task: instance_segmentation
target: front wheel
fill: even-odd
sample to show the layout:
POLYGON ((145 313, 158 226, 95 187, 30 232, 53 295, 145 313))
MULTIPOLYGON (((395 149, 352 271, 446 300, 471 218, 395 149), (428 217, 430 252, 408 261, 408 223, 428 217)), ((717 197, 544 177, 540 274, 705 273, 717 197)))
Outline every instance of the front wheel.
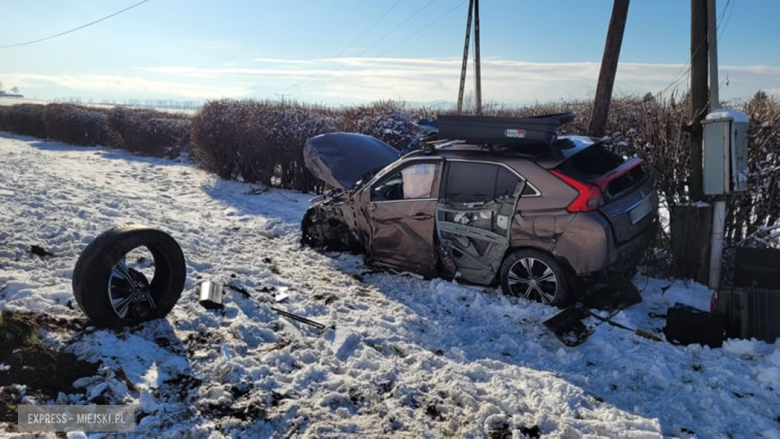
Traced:
POLYGON ((72 283, 75 298, 79 306, 89 319, 101 326, 119 328, 166 316, 178 300, 183 290, 186 276, 186 265, 183 253, 177 242, 169 234, 143 226, 126 226, 112 229, 95 238, 80 255, 74 269, 72 283))
POLYGON ((560 307, 565 306, 570 300, 570 291, 568 274, 558 262, 550 255, 533 249, 520 249, 507 256, 502 265, 500 273, 501 286, 505 295, 512 297, 519 297, 544 303, 550 305, 560 307))

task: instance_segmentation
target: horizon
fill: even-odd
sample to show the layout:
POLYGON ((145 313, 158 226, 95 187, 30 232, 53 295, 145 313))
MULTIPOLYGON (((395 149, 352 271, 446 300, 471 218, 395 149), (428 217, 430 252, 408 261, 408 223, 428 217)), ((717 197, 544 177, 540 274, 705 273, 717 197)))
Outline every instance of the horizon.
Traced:
MULTIPOLYGON (((452 106, 457 100, 468 8, 467 0, 392 1, 340 0, 324 4, 301 1, 276 2, 239 0, 227 3, 146 0, 74 1, 65 4, 52 0, 13 2, 4 7, 6 33, 0 39, 0 82, 7 93, 15 86, 25 98, 53 101, 203 101, 225 98, 293 101, 318 105, 356 105, 384 100, 452 106)), ((484 1, 480 7, 482 102, 521 105, 568 100, 593 100, 613 1, 557 0, 542 2, 484 1)), ((688 90, 690 49, 690 2, 667 0, 651 2, 634 0, 630 5, 613 95, 619 97, 683 93, 688 90)), ((780 53, 773 45, 780 35, 771 18, 780 15, 780 1, 717 1, 720 96, 724 102, 747 100, 760 90, 775 98, 780 97, 780 53), (753 36, 761 28, 762 38, 753 36)), ((464 97, 474 99, 473 31, 464 97)))

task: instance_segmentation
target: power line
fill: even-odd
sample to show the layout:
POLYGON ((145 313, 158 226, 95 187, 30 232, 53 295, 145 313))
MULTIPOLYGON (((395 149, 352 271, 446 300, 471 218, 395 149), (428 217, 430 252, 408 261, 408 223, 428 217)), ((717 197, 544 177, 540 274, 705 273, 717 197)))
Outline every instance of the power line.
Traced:
POLYGON ((376 56, 377 57, 381 57, 391 51, 410 40, 428 28, 452 13, 461 8, 461 6, 467 1, 464 0, 453 8, 427 24, 423 27, 403 40, 376 56))
MULTIPOLYGON (((671 88, 675 87, 688 76, 691 70, 690 64, 693 57, 703 46, 706 39, 702 39, 699 43, 691 55, 691 56, 681 68, 675 76, 670 84, 657 93, 662 94, 671 88)), ((735 2, 731 0, 727 0, 726 6, 722 10, 717 20, 718 23, 715 29, 721 31, 717 38, 719 42, 725 31, 729 20, 733 11, 735 2), (726 13, 731 4, 731 8, 729 11, 729 15, 725 23, 721 22, 726 13)))
POLYGON ((404 0, 399 0, 394 4, 372 24, 352 41, 347 47, 339 52, 334 58, 338 58, 342 55, 349 49, 359 40, 364 36, 378 24, 394 9, 404 0))
MULTIPOLYGON (((358 54, 353 56, 355 58, 363 56, 363 55, 389 36, 394 33, 432 4, 438 0, 429 0, 428 2, 398 25, 368 47, 364 49, 358 54)), ((320 78, 319 79, 298 85, 298 88, 302 90, 311 88, 321 83, 326 79, 320 78)), ((333 72, 341 71, 345 65, 341 64, 333 72)), ((389 11, 382 15, 384 17, 389 11)), ((395 4, 391 9, 395 7, 395 4)))
POLYGON ((113 17, 141 5, 150 0, 143 0, 139 2, 119 11, 91 22, 69 30, 53 35, 39 39, 22 43, 0 46, 0 49, 2 49, 23 46, 32 44, 56 38, 76 31, 93 25, 113 17))

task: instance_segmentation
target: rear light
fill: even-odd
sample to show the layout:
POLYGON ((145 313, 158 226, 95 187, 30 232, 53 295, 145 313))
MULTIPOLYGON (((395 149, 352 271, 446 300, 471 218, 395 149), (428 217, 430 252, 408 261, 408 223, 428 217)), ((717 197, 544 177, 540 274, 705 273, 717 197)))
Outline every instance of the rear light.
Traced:
POLYGON ((710 313, 714 315, 717 311, 718 296, 718 292, 717 291, 712 293, 710 304, 710 313))
POLYGON ((598 209, 601 200, 602 190, 597 186, 581 182, 556 170, 551 170, 552 173, 578 191, 578 196, 567 207, 567 211, 572 213, 593 211, 598 209))

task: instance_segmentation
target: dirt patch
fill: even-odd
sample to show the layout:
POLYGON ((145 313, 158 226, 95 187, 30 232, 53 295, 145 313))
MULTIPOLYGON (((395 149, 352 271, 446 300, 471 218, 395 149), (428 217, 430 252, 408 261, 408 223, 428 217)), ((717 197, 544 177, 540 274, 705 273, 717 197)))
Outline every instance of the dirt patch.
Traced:
POLYGON ((17 408, 22 396, 20 390, 13 385, 25 385, 24 394, 43 400, 56 398, 59 392, 68 393, 78 393, 72 385, 76 379, 86 376, 91 376, 97 373, 98 365, 80 360, 73 354, 56 350, 42 343, 39 337, 39 331, 44 328, 50 330, 72 330, 80 328, 80 323, 66 319, 59 319, 37 314, 22 314, 3 311, 0 315, 0 422, 10 423, 9 431, 16 431, 17 408))

